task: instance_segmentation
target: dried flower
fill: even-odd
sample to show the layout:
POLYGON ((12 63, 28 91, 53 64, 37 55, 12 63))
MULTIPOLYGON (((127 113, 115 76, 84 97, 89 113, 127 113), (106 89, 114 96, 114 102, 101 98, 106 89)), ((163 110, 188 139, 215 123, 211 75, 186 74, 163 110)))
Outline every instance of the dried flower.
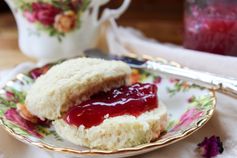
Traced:
POLYGON ((77 17, 75 13, 76 12, 71 11, 67 11, 63 13, 56 16, 54 26, 57 30, 58 31, 64 33, 68 32, 74 29, 76 25, 76 21, 77 17))
POLYGON ((209 138, 205 137, 203 141, 202 142, 198 144, 198 150, 203 157, 206 158, 211 158, 217 156, 217 155, 222 153, 224 150, 223 145, 220 139, 221 138, 216 136, 212 136, 209 138))

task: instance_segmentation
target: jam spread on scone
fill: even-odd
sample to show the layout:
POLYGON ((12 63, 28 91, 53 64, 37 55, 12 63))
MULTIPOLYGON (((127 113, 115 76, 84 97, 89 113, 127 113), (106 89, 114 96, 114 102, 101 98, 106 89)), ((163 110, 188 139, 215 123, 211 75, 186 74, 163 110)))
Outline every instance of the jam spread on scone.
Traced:
POLYGON ((18 105, 19 116, 32 121, 36 117, 45 120, 50 120, 57 134, 64 139, 74 144, 93 149, 110 150, 114 150, 131 147, 150 142, 158 139, 160 135, 166 128, 168 120, 167 115, 167 109, 157 96, 157 87, 153 84, 136 83, 131 85, 131 75, 132 71, 128 64, 121 61, 113 60, 105 60, 93 58, 77 58, 68 60, 56 65, 49 69, 50 65, 40 69, 36 69, 30 72, 31 77, 35 79, 35 82, 27 92, 27 94, 24 105, 18 105))
POLYGON ((155 84, 145 83, 136 83, 129 86, 123 86, 119 88, 115 88, 107 92, 100 92, 94 95, 88 100, 81 103, 70 108, 64 117, 64 119, 68 124, 78 126, 83 125, 87 128, 101 124, 106 118, 110 117, 114 117, 124 115, 132 115, 136 117, 140 115, 145 112, 158 108, 157 86, 155 84))

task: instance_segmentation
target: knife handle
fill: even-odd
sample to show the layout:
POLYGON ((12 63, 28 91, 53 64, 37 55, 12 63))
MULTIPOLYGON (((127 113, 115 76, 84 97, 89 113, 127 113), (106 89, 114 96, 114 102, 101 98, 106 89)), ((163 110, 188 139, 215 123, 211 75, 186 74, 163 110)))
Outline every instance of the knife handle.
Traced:
POLYGON ((140 68, 147 69, 156 73, 170 76, 170 77, 188 81, 191 81, 196 84, 205 87, 219 92, 237 99, 237 79, 231 78, 222 77, 215 74, 208 73, 186 68, 184 67, 177 66, 173 66, 169 64, 163 64, 159 62, 155 58, 148 56, 140 57, 134 54, 127 54, 124 56, 119 56, 108 54, 103 53, 99 50, 88 50, 85 52, 86 56, 106 59, 110 59, 121 60, 129 64, 131 67, 136 68, 140 68))
POLYGON ((234 81, 230 80, 228 83, 224 82, 219 83, 219 88, 216 90, 219 92, 227 95, 237 99, 237 86, 236 81, 234 81))
POLYGON ((163 64, 153 61, 147 61, 145 64, 148 69, 151 70, 158 72, 156 73, 161 73, 165 75, 167 75, 171 77, 188 81, 192 81, 192 82, 201 86, 208 87, 206 88, 212 89, 219 92, 237 99, 237 79, 231 78, 222 77, 215 74, 204 72, 199 71, 191 69, 180 67, 176 67, 171 65, 163 64))

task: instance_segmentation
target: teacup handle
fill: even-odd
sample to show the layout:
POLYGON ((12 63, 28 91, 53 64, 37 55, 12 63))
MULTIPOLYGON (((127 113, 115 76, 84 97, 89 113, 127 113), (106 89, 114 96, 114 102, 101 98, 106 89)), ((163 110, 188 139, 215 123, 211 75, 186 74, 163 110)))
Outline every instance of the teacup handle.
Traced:
POLYGON ((111 0, 102 0, 98 1, 94 0, 96 1, 92 1, 91 6, 93 9, 92 15, 93 19, 93 21, 100 25, 102 23, 112 18, 116 19, 117 18, 123 13, 125 12, 125 11, 128 7, 131 1, 132 0, 124 0, 122 4, 119 8, 115 9, 110 9, 106 8, 103 12, 101 17, 98 21, 99 8, 103 5, 109 2, 111 0))
POLYGON ((124 0, 122 4, 119 8, 115 9, 105 9, 102 14, 101 18, 99 20, 99 24, 100 24, 112 18, 115 19, 116 19, 124 13, 128 7, 131 1, 132 0, 124 0))

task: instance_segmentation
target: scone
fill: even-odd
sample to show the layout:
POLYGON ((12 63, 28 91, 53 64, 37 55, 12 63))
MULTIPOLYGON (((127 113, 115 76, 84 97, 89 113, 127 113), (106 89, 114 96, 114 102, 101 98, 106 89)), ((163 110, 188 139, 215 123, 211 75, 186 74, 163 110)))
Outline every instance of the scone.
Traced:
POLYGON ((32 114, 37 116, 42 119, 47 118, 45 119, 54 120, 60 117, 63 112, 67 111, 68 108, 76 103, 78 103, 88 99, 92 95, 100 91, 105 91, 115 87, 119 87, 129 83, 129 75, 131 71, 128 65, 122 62, 118 61, 108 61, 99 59, 83 58, 79 58, 66 61, 61 64, 55 66, 50 69, 46 74, 39 77, 28 92, 26 98, 26 107, 32 114))
POLYGON ((90 128, 86 128, 83 125, 78 127, 71 125, 67 123, 62 119, 57 120, 53 122, 55 128, 57 133, 63 138, 75 144, 92 148, 108 150, 114 150, 129 147, 133 147, 141 144, 148 143, 153 140, 159 138, 161 132, 164 131, 167 123, 167 111, 165 105, 160 102, 159 107, 151 111, 144 113, 137 117, 130 115, 126 115, 108 118, 103 121, 100 125, 94 126, 90 128))
POLYGON ((158 138, 163 130, 164 132, 167 122, 167 111, 162 102, 158 100, 157 94, 158 90, 156 85, 148 83, 138 83, 130 84, 130 78, 131 68, 125 63, 118 61, 108 61, 100 59, 79 58, 67 61, 52 68, 44 75, 38 78, 27 94, 26 101, 26 108, 34 115, 42 119, 48 119, 53 121, 53 125, 57 133, 63 138, 75 144, 91 148, 110 150, 135 146, 140 144, 147 143, 158 138))

